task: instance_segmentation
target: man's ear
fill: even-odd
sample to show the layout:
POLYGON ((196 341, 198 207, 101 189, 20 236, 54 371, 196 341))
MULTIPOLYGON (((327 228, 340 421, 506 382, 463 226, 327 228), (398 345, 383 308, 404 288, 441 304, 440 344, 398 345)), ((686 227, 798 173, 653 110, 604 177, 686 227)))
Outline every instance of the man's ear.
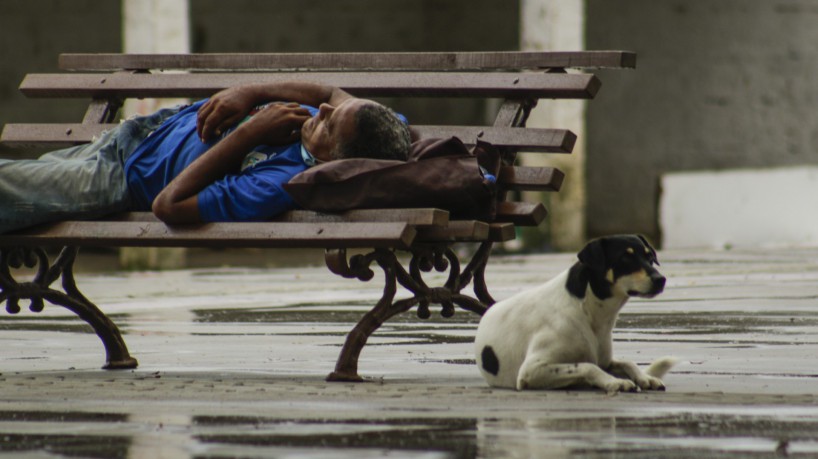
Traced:
POLYGON ((579 252, 578 257, 579 261, 584 265, 596 271, 601 272, 607 268, 605 253, 602 240, 601 239, 597 239, 590 242, 579 252))
POLYGON ((659 265, 657 255, 655 250, 643 235, 637 233, 637 237, 642 241, 646 248, 648 248, 652 257, 652 261, 656 263, 656 265, 659 265))

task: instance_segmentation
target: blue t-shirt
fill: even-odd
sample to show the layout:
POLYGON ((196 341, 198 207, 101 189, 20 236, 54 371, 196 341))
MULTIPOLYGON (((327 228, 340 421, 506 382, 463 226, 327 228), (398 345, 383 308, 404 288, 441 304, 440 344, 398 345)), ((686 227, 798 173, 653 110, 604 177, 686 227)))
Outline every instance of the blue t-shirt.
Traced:
MULTIPOLYGON (((198 206, 201 219, 206 222, 219 221, 254 221, 265 220, 297 206, 282 186, 291 178, 309 167, 308 162, 311 158, 302 147, 301 142, 288 145, 280 146, 260 145, 246 156, 239 173, 229 174, 208 186, 198 194, 198 206)), ((205 99, 187 107, 168 119, 136 148, 125 163, 126 180, 134 203, 134 210, 149 211, 153 201, 162 189, 185 168, 215 144, 218 140, 204 143, 199 139, 196 129, 197 113, 205 99)), ((314 117, 318 111, 315 107, 304 106, 314 117)), ((224 133, 222 137, 230 133, 232 129, 224 133)))

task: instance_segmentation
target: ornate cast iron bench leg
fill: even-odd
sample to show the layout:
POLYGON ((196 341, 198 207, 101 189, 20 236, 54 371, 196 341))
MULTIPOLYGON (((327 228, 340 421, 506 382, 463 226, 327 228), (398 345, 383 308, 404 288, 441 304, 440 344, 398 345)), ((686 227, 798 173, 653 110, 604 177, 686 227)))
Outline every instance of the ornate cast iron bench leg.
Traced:
POLYGON ((362 281, 370 281, 375 275, 369 266, 376 261, 385 273, 385 284, 383 296, 373 308, 367 312, 348 335, 333 372, 327 377, 327 381, 360 382, 364 380, 358 375, 358 358, 369 337, 389 319, 418 305, 418 318, 427 319, 431 316, 429 309, 431 303, 441 304, 443 317, 451 317, 455 311, 454 306, 482 315, 494 301, 488 293, 484 278, 484 273, 492 243, 483 243, 465 269, 461 272, 460 263, 455 253, 447 246, 413 247, 408 271, 403 268, 392 250, 377 249, 367 255, 355 255, 348 260, 345 249, 327 250, 325 256, 327 265, 331 271, 346 278, 356 278, 362 281), (450 269, 448 278, 443 287, 430 287, 423 281, 421 271, 429 272, 432 268, 440 272, 450 269), (413 297, 394 301, 398 283, 413 293, 413 297), (474 278, 474 289, 477 300, 459 292, 470 283, 474 278))
POLYGON ((102 341, 106 352, 106 363, 102 369, 129 369, 137 367, 138 361, 130 356, 126 345, 116 325, 95 305, 81 294, 76 285, 73 274, 73 265, 78 251, 78 247, 65 247, 51 266, 44 250, 40 248, 0 248, 0 301, 5 301, 7 313, 15 314, 20 312, 19 300, 25 299, 30 301, 29 309, 33 312, 41 312, 44 308, 44 301, 64 307, 74 313, 91 326, 102 341), (31 268, 37 267, 36 275, 31 282, 18 283, 10 272, 10 268, 19 268, 23 266, 31 268), (64 293, 49 287, 51 284, 61 276, 64 293))

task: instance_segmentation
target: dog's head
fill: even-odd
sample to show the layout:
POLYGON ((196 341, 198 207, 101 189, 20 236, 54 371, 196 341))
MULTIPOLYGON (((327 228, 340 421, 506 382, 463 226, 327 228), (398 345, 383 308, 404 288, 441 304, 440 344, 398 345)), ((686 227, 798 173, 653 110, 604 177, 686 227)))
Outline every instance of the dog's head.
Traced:
POLYGON ((659 264, 654 249, 642 235, 620 235, 599 238, 588 243, 578 254, 579 262, 572 268, 567 287, 571 293, 580 298, 584 298, 587 285, 590 285, 594 295, 603 300, 614 296, 625 298, 633 296, 652 297, 663 291, 666 279, 653 266, 659 264))

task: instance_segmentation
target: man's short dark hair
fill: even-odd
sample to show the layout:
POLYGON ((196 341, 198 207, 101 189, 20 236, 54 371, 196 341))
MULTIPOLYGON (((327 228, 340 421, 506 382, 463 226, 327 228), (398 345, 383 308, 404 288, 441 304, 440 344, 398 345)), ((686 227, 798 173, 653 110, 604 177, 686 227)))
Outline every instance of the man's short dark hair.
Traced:
POLYGON ((340 144, 332 153, 333 159, 356 158, 387 159, 406 161, 411 147, 411 139, 408 126, 389 108, 376 103, 368 103, 360 107, 355 114, 357 136, 351 140, 340 144))

